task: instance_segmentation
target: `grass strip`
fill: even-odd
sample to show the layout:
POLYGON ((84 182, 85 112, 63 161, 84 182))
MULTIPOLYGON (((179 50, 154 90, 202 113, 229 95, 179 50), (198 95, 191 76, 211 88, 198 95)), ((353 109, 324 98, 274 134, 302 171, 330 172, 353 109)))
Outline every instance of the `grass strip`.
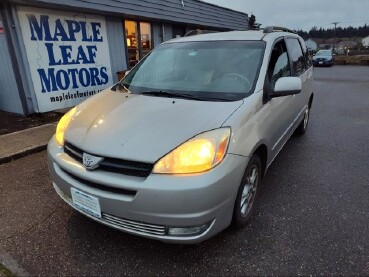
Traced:
POLYGON ((0 263, 0 272, 4 274, 6 275, 4 276, 11 277, 15 277, 15 275, 13 273, 0 263))

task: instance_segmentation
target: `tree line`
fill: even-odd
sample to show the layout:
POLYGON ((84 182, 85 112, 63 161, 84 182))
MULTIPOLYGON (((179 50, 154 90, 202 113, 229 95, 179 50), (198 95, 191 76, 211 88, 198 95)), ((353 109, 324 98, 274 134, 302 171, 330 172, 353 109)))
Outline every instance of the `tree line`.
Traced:
MULTIPOLYGON (((351 27, 353 26, 345 27, 343 28, 338 26, 336 29, 336 37, 339 38, 348 38, 361 37, 365 37, 369 36, 369 26, 365 24, 364 26, 358 27, 351 27)), ((305 39, 312 38, 317 38, 326 39, 333 38, 334 36, 334 28, 319 28, 315 26, 308 32, 301 30, 297 30, 298 34, 305 39)))

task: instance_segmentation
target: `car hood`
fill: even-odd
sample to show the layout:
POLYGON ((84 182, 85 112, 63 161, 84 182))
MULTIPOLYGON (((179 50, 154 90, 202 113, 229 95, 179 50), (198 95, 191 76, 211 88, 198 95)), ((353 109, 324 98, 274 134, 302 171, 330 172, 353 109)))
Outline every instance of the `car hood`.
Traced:
POLYGON ((325 56, 322 55, 320 56, 315 56, 314 55, 313 60, 322 59, 329 59, 327 60, 332 59, 332 56, 328 55, 323 55, 325 56))
POLYGON ((80 104, 77 108, 77 113, 69 125, 65 133, 65 140, 86 152, 99 156, 153 163, 179 145, 194 136, 205 131, 221 127, 227 118, 241 105, 244 101, 228 102, 214 102, 147 96, 116 92, 109 89, 104 91, 80 104))

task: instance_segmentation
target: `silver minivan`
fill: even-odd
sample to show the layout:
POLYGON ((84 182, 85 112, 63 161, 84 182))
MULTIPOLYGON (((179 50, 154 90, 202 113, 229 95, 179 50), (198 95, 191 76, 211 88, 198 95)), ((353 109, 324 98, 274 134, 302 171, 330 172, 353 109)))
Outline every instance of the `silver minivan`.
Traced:
POLYGON ((313 71, 304 42, 298 35, 284 28, 269 27, 262 30, 222 32, 183 37, 163 43, 144 58, 116 85, 88 99, 72 109, 60 120, 55 134, 48 144, 48 163, 55 190, 65 202, 83 214, 101 223, 129 233, 168 242, 181 243, 197 243, 213 236, 230 225, 243 226, 250 220, 261 181, 272 161, 292 134, 305 134, 313 98, 313 71))

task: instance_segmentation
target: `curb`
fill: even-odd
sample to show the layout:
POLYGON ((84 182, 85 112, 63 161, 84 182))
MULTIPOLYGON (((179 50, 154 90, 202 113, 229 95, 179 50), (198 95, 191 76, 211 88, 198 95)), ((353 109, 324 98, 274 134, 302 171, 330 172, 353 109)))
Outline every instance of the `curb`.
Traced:
POLYGON ((27 131, 31 130, 35 130, 44 128, 50 126, 55 126, 55 128, 58 122, 51 122, 53 123, 49 123, 33 127, 22 130, 17 131, 0 135, 0 138, 3 137, 11 136, 16 135, 20 135, 27 131))
POLYGON ((2 157, 0 157, 0 165, 7 163, 11 161, 16 160, 20 158, 24 157, 28 155, 40 152, 46 149, 47 147, 47 143, 45 144, 43 144, 35 146, 30 148, 24 149, 21 151, 8 156, 2 157))
POLYGON ((45 150, 50 139, 55 132, 56 123, 50 123, 20 131, 2 135, 0 137, 0 165, 26 156, 35 153, 45 150))

